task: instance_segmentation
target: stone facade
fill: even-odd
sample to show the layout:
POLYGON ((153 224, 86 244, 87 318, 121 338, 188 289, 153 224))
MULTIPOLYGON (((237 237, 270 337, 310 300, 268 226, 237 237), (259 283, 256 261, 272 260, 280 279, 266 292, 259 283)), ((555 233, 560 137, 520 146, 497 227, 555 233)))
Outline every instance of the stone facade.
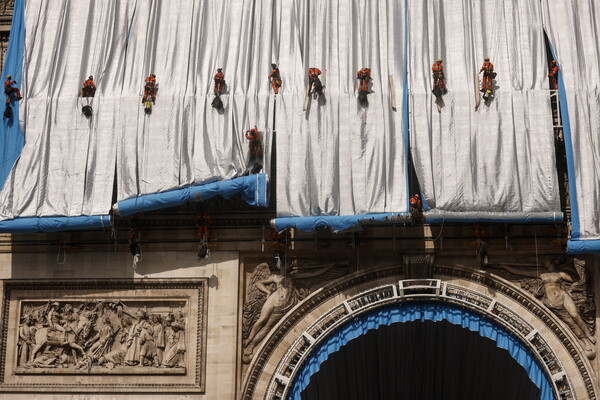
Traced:
MULTIPOLYGON (((97 389, 73 387, 69 395, 64 393, 48 394, 44 388, 38 393, 7 392, 0 387, 0 399, 149 399, 234 399, 236 386, 238 273, 239 269, 237 252, 214 252, 209 263, 196 263, 194 252, 148 252, 144 254, 144 262, 137 268, 143 275, 135 273, 131 268, 131 256, 126 253, 92 253, 68 254, 63 264, 57 264, 56 255, 40 254, 1 254, 0 271, 5 284, 3 288, 10 289, 13 297, 19 295, 14 288, 25 279, 36 278, 34 284, 43 288, 35 292, 23 293, 27 301, 21 301, 21 306, 42 301, 70 298, 70 302, 76 306, 84 299, 103 299, 112 301, 116 297, 125 304, 144 307, 168 315, 173 307, 176 315, 182 300, 189 301, 184 307, 184 313, 204 317, 206 346, 203 358, 200 346, 190 352, 198 354, 201 364, 186 362, 186 370, 165 373, 166 368, 145 367, 149 369, 158 369, 160 373, 147 374, 142 371, 132 375, 126 375, 113 369, 108 377, 116 385, 103 388, 111 393, 100 394, 97 389), (206 291, 206 314, 201 313, 201 304, 198 300, 198 281, 206 291), (106 277, 121 285, 103 290, 90 288, 95 284, 106 284, 106 277), (63 293, 51 287, 58 282, 74 285, 73 290, 67 290, 63 293), (159 391, 148 387, 144 388, 144 384, 158 384, 161 380, 166 386, 159 391), (177 380, 191 380, 190 387, 176 389, 177 380), (198 385, 194 383, 197 369, 204 377, 198 385), (127 388, 120 390, 118 386, 140 384, 140 388, 127 388), (152 289, 158 282, 161 289, 152 289), (156 303, 157 296, 164 298, 156 303), (173 391, 168 388, 169 384, 173 385, 173 391), (195 289, 183 288, 192 285, 195 289), (178 390, 186 393, 177 394, 178 390)), ((84 373, 64 376, 36 375, 36 380, 59 383, 53 390, 60 391, 60 382, 74 382, 85 385, 107 376, 84 373)), ((8 348, 12 347, 13 355, 5 360, 5 366, 14 366, 17 350, 14 345, 14 335, 3 338, 8 348)), ((186 344, 202 343, 202 331, 190 326, 190 334, 186 339, 186 344)), ((6 382, 26 375, 18 375, 6 368, 4 377, 6 382)), ((18 326, 14 318, 8 321, 7 329, 14 332, 18 326)), ((19 309, 16 302, 12 307, 14 314, 18 314, 19 309)))

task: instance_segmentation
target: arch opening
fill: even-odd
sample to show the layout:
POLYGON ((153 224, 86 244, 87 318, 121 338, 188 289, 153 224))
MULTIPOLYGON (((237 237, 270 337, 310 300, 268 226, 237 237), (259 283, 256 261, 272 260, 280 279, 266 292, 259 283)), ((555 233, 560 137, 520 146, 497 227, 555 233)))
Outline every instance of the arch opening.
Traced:
POLYGON ((319 344, 301 366, 288 394, 288 399, 311 400, 326 398, 369 399, 393 398, 494 399, 554 399, 553 387, 538 361, 517 337, 483 316, 461 307, 444 303, 419 301, 393 304, 370 311, 340 326, 319 344))

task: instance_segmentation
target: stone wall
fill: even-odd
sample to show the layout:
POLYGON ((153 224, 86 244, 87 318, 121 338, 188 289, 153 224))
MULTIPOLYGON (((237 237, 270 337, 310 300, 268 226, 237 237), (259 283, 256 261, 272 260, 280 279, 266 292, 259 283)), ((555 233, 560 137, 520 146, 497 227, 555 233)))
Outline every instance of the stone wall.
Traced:
MULTIPOLYGON (((17 400, 46 399, 51 400, 76 399, 97 400, 112 399, 124 400, 143 399, 213 399, 226 400, 235 398, 237 353, 238 287, 239 266, 238 252, 220 251, 211 254, 209 262, 196 262, 196 252, 144 252, 143 261, 138 264, 136 271, 131 267, 131 256, 126 253, 105 252, 67 253, 64 259, 56 254, 24 253, 0 254, 0 278, 4 280, 44 280, 95 279, 160 278, 164 279, 181 278, 209 278, 208 301, 208 325, 206 355, 206 390, 204 394, 168 394, 130 393, 82 394, 8 393, 0 394, 0 400, 17 400)), ((135 376, 123 376, 122 379, 136 379, 135 376)))

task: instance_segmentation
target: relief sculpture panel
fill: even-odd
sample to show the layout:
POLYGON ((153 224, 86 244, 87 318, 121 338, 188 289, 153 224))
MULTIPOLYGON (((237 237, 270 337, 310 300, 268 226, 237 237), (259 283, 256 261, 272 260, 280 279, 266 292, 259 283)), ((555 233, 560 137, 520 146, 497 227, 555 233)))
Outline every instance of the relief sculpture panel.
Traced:
POLYGON ((191 280, 169 280, 73 282, 10 282, 5 284, 4 297, 2 357, 0 389, 29 391, 42 390, 79 391, 171 391, 202 392, 204 388, 206 329, 207 279, 191 280))
MULTIPOLYGON (((557 257, 555 258, 547 258, 540 264, 525 261, 507 262, 493 266, 509 273, 507 278, 514 281, 516 276, 521 278, 517 281, 521 288, 531 293, 567 325, 579 340, 587 355, 591 359, 596 357, 595 346, 595 305, 592 278, 584 260, 576 258, 557 257)), ((502 275, 502 271, 497 274, 502 275)))
POLYGON ((348 272, 348 262, 337 262, 315 261, 299 259, 284 260, 277 252, 272 263, 262 262, 255 266, 250 275, 247 285, 243 315, 242 327, 243 351, 242 361, 247 364, 253 359, 255 349, 288 311, 305 298, 317 287, 342 276, 348 272))
POLYGON ((147 301, 123 301, 112 298, 98 299, 71 299, 67 302, 52 301, 21 301, 17 344, 18 354, 15 372, 23 374, 54 373, 107 373, 113 369, 115 373, 142 374, 154 374, 153 368, 169 368, 171 373, 185 373, 185 335, 187 302, 175 300, 147 301))

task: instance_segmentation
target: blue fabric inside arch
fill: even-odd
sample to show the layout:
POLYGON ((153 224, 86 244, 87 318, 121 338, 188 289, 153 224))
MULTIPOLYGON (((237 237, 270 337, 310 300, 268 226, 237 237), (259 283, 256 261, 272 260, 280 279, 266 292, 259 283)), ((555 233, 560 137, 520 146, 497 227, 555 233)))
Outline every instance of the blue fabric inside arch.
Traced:
POLYGON ((311 376, 319 370, 321 365, 332 353, 336 352, 347 343, 373 329, 377 329, 381 326, 414 321, 440 321, 444 320, 475 332, 496 342, 498 347, 507 350, 511 357, 524 368, 532 382, 540 389, 540 400, 554 400, 552 385, 535 358, 522 342, 509 332, 495 324, 490 320, 476 313, 448 304, 419 302, 417 303, 400 303, 373 311, 362 315, 344 324, 327 337, 309 356, 301 366, 288 395, 288 400, 300 400, 302 391, 308 386, 311 376))

